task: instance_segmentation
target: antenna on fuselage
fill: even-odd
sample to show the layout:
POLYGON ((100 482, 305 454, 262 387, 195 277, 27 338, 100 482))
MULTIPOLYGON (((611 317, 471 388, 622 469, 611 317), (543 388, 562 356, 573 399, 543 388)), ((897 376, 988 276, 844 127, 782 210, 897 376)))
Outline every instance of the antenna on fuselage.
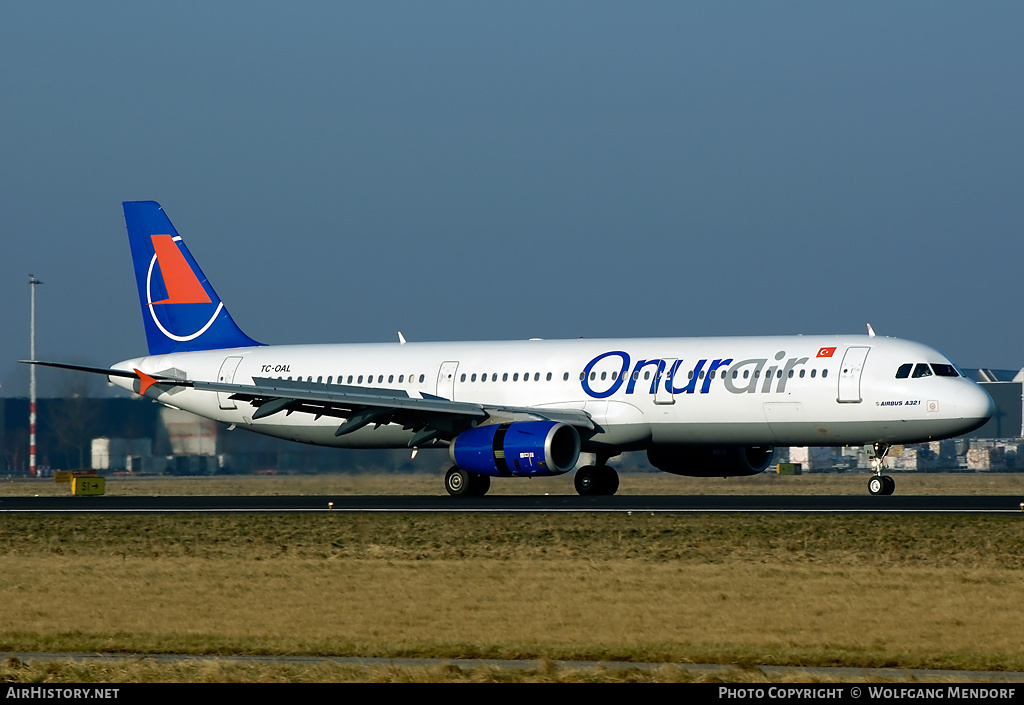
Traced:
POLYGON ((406 339, 401 331, 398 331, 398 336, 400 344, 402 345, 406 344, 407 340, 406 339))
POLYGON ((874 337, 877 335, 876 334, 872 327, 870 323, 868 323, 867 326, 868 336, 870 337, 874 337))

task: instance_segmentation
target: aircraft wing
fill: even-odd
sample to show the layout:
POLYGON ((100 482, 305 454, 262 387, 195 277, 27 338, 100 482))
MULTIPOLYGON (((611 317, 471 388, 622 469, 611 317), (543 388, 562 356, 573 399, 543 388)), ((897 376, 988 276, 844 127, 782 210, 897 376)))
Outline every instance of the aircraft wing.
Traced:
POLYGON ((252 385, 215 382, 191 381, 186 384, 200 390, 231 394, 231 399, 249 403, 256 407, 251 419, 256 420, 282 412, 290 413, 297 412, 345 419, 335 432, 336 436, 346 435, 370 424, 381 425, 394 422, 416 433, 408 446, 421 446, 437 440, 449 440, 460 432, 491 418, 523 420, 529 419, 558 421, 585 430, 593 430, 595 426, 590 416, 580 409, 536 409, 528 407, 513 407, 454 401, 427 394, 410 393, 405 390, 384 389, 257 377, 252 385))
POLYGON ((438 440, 448 441, 461 432, 489 419, 505 421, 548 420, 565 423, 584 431, 595 430, 595 424, 587 413, 578 409, 531 408, 453 401, 436 396, 400 390, 338 385, 272 378, 254 378, 252 385, 181 379, 175 370, 170 374, 148 374, 137 369, 132 371, 50 362, 22 360, 18 362, 127 378, 138 378, 140 385, 137 393, 144 394, 151 387, 190 387, 199 390, 230 394, 231 399, 249 403, 256 408, 251 418, 257 420, 278 413, 303 413, 344 419, 335 432, 336 436, 345 435, 371 424, 379 425, 395 423, 415 432, 409 447, 424 446, 438 440))

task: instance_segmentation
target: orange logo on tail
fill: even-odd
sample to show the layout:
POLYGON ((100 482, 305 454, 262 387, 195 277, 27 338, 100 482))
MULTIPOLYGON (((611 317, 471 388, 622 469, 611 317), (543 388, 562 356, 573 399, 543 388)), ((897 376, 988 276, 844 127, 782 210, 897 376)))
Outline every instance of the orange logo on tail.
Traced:
POLYGON ((151 238, 168 296, 165 300, 152 302, 153 305, 162 304, 182 304, 213 303, 171 236, 167 234, 153 234, 151 238))

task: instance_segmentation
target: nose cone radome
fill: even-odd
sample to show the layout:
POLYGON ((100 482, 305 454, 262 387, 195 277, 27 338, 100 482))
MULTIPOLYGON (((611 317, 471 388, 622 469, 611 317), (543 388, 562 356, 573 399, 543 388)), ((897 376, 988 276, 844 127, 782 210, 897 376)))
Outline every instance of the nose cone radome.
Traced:
POLYGON ((971 431, 983 425, 993 416, 995 410, 994 402, 991 397, 982 387, 973 384, 960 389, 955 398, 957 415, 967 422, 973 423, 971 431))

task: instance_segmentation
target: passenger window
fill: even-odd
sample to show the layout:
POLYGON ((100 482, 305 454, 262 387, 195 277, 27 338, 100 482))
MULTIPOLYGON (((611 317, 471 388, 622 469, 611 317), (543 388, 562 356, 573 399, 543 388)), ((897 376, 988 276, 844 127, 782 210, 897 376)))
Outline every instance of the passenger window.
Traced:
POLYGON ((816 369, 812 369, 810 374, 811 378, 815 378, 816 376, 816 369))
POLYGON ((915 367, 912 376, 914 378, 920 378, 930 376, 932 376, 932 372, 930 368, 927 364, 923 363, 918 363, 915 367))
POLYGON ((822 378, 826 378, 828 373, 828 370, 823 368, 821 376, 822 378))
POLYGON ((466 374, 462 372, 460 380, 461 382, 465 382, 466 380, 466 374))
POLYGON ((502 381, 505 382, 508 380, 508 375, 507 373, 503 373, 502 376, 502 381))
POLYGON ((422 383, 424 382, 425 378, 426 377, 422 374, 420 374, 419 377, 419 382, 422 383))
POLYGON ((904 379, 909 377, 913 367, 913 363, 907 363, 900 366, 897 371, 895 377, 898 379, 904 379))
POLYGON ((388 382, 389 384, 394 382, 394 376, 393 374, 388 376, 388 382))
POLYGON ((404 381, 404 374, 399 376, 399 383, 403 383, 404 381))
POLYGON ((513 381, 518 381, 519 377, 519 375, 518 373, 514 373, 513 376, 513 381))

